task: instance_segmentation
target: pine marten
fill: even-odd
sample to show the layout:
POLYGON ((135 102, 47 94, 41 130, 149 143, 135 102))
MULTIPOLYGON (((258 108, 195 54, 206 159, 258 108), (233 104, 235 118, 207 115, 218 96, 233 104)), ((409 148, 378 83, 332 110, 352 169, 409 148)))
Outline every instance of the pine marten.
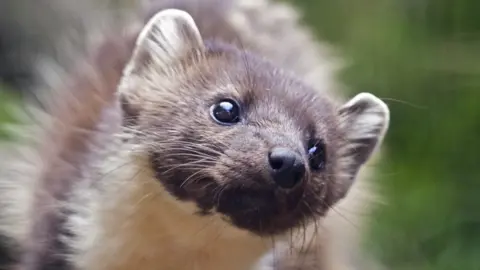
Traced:
POLYGON ((348 200, 360 170, 382 142, 389 124, 389 109, 380 99, 369 93, 361 93, 344 102, 333 78, 335 66, 323 49, 300 24, 297 13, 288 5, 269 1, 180 0, 176 1, 153 0, 144 2, 142 12, 128 14, 121 23, 103 23, 108 14, 95 18, 86 15, 86 31, 81 33, 87 46, 68 59, 46 62, 40 67, 47 84, 35 93, 42 102, 41 110, 27 101, 25 127, 15 129, 22 137, 4 146, 0 176, 0 234, 3 241, 0 249, 3 265, 18 269, 87 269, 91 270, 150 269, 333 269, 331 261, 336 258, 318 227, 333 206, 348 200), (322 249, 314 252, 305 251, 309 241, 322 249), (297 260, 303 256, 309 260, 297 260))

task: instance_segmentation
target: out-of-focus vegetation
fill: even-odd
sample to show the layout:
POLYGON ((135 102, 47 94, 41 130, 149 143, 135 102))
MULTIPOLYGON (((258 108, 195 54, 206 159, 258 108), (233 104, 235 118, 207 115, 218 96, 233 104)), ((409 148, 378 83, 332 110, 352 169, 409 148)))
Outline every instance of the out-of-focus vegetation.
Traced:
MULTIPOLYGON (((386 140, 387 154, 379 167, 380 171, 376 179, 384 196, 389 199, 388 204, 375 211, 366 245, 390 270, 480 270, 480 174, 478 153, 480 148, 480 0, 290 0, 304 9, 307 23, 314 27, 318 36, 337 46, 351 64, 342 74, 342 78, 352 92, 369 91, 387 101, 392 113, 391 126, 386 140)), ((0 90, 0 121, 8 121, 1 105, 9 102, 11 98, 0 90)))
MULTIPOLYGON (((14 118, 10 111, 9 110, 10 106, 19 100, 19 96, 16 92, 12 91, 7 86, 0 83, 0 122, 3 126, 3 124, 12 123, 14 122, 14 118)), ((0 128, 0 139, 7 139, 9 138, 7 132, 3 129, 0 128)))
POLYGON ((391 126, 386 142, 388 154, 384 159, 377 180, 389 204, 376 210, 366 243, 390 270, 424 270, 479 270, 480 266, 480 152, 480 1, 476 0, 295 0, 306 12, 306 22, 314 26, 318 35, 338 46, 352 64, 341 76, 353 92, 369 91, 383 98, 388 104, 392 112, 391 126))

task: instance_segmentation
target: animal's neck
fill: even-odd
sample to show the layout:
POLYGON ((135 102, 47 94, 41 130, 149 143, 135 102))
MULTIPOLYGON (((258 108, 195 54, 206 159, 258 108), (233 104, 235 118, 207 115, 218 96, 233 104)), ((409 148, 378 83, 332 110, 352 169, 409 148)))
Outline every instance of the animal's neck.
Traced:
MULTIPOLYGON (((117 198, 115 202, 110 202, 100 212, 102 239, 98 239, 98 247, 90 253, 96 256, 89 264, 87 269, 134 269, 140 267, 145 270, 157 269, 247 269, 259 259, 271 246, 271 240, 253 236, 247 232, 236 229, 222 220, 217 216, 197 216, 193 205, 178 202, 162 188, 161 184, 154 178, 151 170, 144 166, 143 162, 134 161, 137 165, 128 166, 110 175, 109 179, 116 182, 117 190, 111 190, 115 193, 106 197, 117 198)), ((104 197, 101 201, 109 199, 104 197)))

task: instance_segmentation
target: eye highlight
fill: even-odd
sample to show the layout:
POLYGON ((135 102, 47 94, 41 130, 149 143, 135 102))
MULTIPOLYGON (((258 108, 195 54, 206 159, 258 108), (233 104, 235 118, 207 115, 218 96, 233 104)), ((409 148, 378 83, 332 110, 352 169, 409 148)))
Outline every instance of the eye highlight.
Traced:
POLYGON ((308 144, 308 156, 309 162, 311 169, 317 171, 321 171, 325 169, 326 161, 326 152, 325 145, 323 141, 324 140, 317 139, 313 139, 315 140, 310 140, 308 144))
POLYGON ((224 125, 230 125, 238 123, 240 120, 240 108, 237 102, 231 99, 224 99, 210 107, 210 117, 218 123, 224 125))

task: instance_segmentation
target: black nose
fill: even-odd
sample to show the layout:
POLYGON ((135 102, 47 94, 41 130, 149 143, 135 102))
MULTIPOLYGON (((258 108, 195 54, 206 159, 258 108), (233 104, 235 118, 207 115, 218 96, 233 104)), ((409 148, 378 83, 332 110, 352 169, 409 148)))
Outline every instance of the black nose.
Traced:
POLYGON ((292 188, 302 180, 304 176, 305 172, 305 165, 300 155, 293 151, 286 148, 274 148, 268 155, 272 178, 280 187, 289 189, 292 188))

